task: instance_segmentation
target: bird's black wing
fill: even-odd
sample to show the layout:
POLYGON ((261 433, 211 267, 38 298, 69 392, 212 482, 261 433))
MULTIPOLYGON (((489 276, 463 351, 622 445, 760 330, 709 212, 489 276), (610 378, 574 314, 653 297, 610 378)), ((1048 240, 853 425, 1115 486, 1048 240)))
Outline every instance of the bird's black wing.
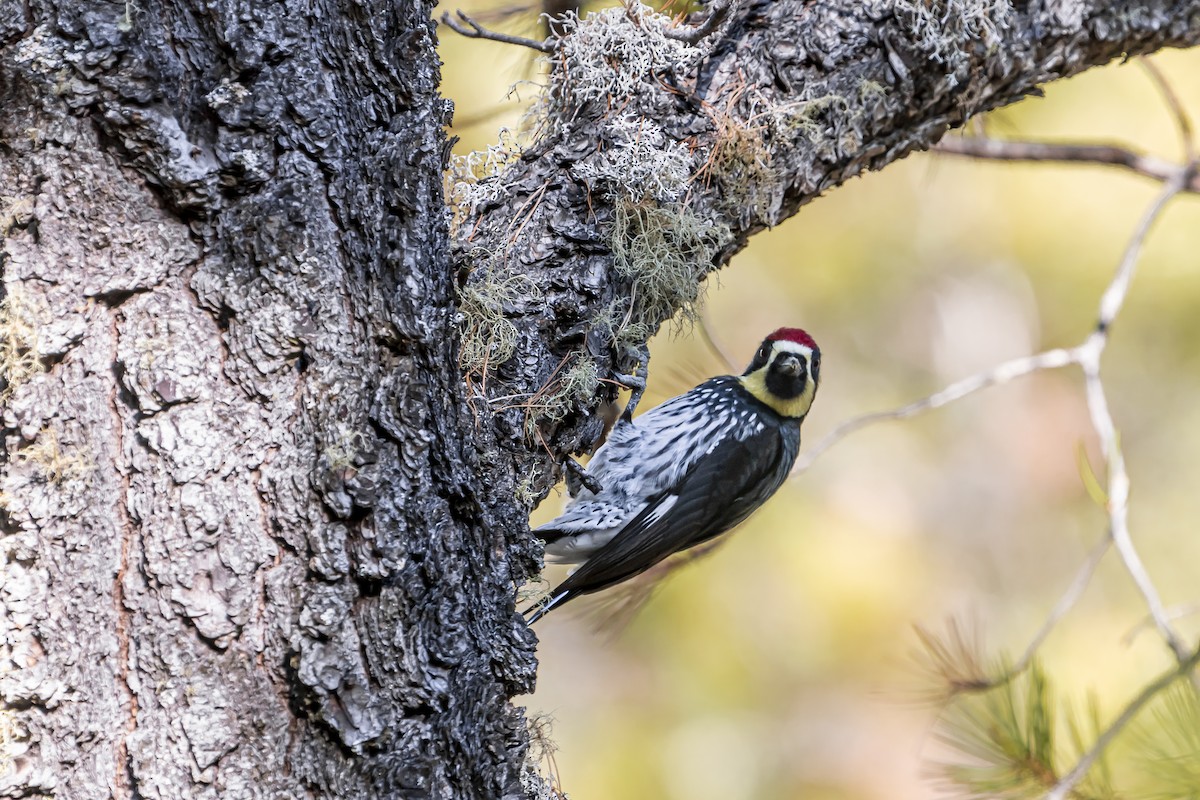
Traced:
POLYGON ((792 459, 784 456, 784 438, 776 427, 769 426, 758 434, 740 441, 730 436, 700 460, 677 486, 652 498, 645 509, 562 583, 551 592, 547 601, 535 609, 530 622, 573 597, 602 589, 639 574, 673 553, 696 545, 731 528, 742 521, 776 490, 790 469, 792 459))

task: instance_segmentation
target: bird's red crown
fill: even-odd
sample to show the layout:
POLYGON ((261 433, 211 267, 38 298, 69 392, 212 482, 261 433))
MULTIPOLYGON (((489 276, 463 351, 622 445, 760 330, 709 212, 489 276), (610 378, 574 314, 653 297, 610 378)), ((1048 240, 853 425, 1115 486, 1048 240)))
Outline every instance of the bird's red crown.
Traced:
POLYGON ((819 349, 814 339, 804 330, 797 328, 790 328, 784 327, 776 330, 767 337, 767 341, 789 341, 809 348, 815 351, 819 349))

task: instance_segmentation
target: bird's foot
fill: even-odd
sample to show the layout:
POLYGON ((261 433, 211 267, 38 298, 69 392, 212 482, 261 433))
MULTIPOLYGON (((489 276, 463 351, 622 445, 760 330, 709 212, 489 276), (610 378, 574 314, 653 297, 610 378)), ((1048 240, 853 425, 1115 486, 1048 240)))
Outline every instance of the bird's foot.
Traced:
POLYGON ((596 495, 601 494, 603 486, 596 479, 587 472, 585 468, 568 455, 563 461, 565 482, 570 496, 575 497, 581 488, 585 488, 596 495))
POLYGON ((617 382, 632 391, 621 417, 624 422, 631 422, 633 414, 645 390, 648 374, 649 351, 645 345, 638 348, 631 348, 631 353, 637 357, 639 366, 634 374, 615 373, 613 377, 617 382))

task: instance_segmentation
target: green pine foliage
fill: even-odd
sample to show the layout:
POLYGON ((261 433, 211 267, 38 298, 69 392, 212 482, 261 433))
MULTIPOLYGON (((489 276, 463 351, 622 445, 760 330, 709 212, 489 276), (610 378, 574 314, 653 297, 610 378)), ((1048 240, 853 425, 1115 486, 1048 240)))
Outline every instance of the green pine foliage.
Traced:
POLYGON ((916 656, 922 679, 918 698, 941 707, 933 735, 944 750, 932 767, 933 779, 949 796, 975 800, 1032 800, 1045 797, 1103 740, 1111 737, 1081 779, 1064 796, 1073 800, 1200 800, 1200 690, 1186 678, 1188 663, 1173 681, 1170 673, 1149 684, 1136 695, 1163 690, 1123 728, 1129 714, 1105 716, 1092 696, 1082 712, 1059 693, 1049 672, 1036 660, 1016 671, 1001 659, 987 662, 975 631, 953 621, 942 634, 918 628, 921 649, 916 656), (1115 781, 1113 758, 1121 778, 1115 781))
POLYGON ((1134 732, 1135 743, 1131 750, 1139 768, 1140 779, 1136 796, 1140 800, 1200 800, 1200 693, 1193 682, 1179 681, 1163 694, 1155 705, 1143 715, 1143 720, 1134 732))

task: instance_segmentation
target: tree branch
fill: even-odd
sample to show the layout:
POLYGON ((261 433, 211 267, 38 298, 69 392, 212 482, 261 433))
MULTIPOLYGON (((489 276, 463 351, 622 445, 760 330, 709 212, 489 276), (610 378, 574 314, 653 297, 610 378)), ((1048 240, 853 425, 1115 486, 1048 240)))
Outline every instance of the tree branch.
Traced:
MULTIPOLYGON (((460 175, 454 189, 464 188, 454 272, 482 287, 521 274, 543 289, 539 296, 507 299, 486 310, 502 324, 513 355, 494 367, 486 385, 495 394, 525 396, 556 387, 551 368, 570 353, 602 375, 630 370, 629 344, 644 341, 665 318, 694 301, 698 282, 737 253, 756 231, 778 224, 831 187, 937 143, 949 127, 1035 92, 1040 84, 1122 57, 1200 41, 1199 0, 1161 1, 1155 14, 1131 13, 1143 3, 1085 0, 1072 6, 1077 18, 1065 21, 1044 4, 988 5, 988 10, 900 1, 891 15, 879 16, 858 0, 832 0, 815 8, 799 0, 748 0, 730 6, 727 19, 694 45, 678 39, 671 20, 634 6, 591 13, 557 43, 535 142, 486 175, 460 175)), ((503 429, 521 432, 535 426, 550 452, 537 455, 517 436, 512 450, 521 471, 535 471, 525 461, 587 450, 602 429, 591 411, 616 390, 601 383, 596 392, 563 396, 553 415, 531 416, 510 408, 503 429)))
MULTIPOLYGON (((982 136, 952 136, 944 139, 933 148, 934 153, 998 161, 1087 163, 1121 167, 1161 182, 1169 180, 1181 169, 1177 164, 1118 145, 1053 143, 1033 141, 1000 140, 982 136)), ((1193 174, 1181 190, 1193 193, 1200 192, 1200 176, 1193 174)))
POLYGON ((899 408, 862 415, 843 422, 827 434, 813 447, 799 457, 793 469, 793 475, 807 471, 822 454, 851 433, 879 422, 906 419, 930 410, 936 409, 984 389, 1005 384, 1017 378, 1039 371, 1064 367, 1078 362, 1078 350, 1057 348, 1034 355, 1009 360, 993 368, 962 379, 941 390, 899 408))
POLYGON ((1179 662, 1183 663, 1189 656, 1188 649, 1170 625, 1153 583, 1149 577, 1133 544, 1128 525, 1128 502, 1130 483, 1116 427, 1109 410, 1101 374, 1101 358, 1107 344, 1110 327, 1123 305, 1147 234, 1169 201, 1180 192, 1192 171, 1189 166, 1178 170, 1143 216, 1108 287, 1100 300, 1097 327, 1084 344, 1077 348, 1079 363, 1084 373, 1087 398, 1093 426, 1100 438, 1103 452, 1108 463, 1108 508, 1111 536, 1122 561, 1144 599, 1159 631, 1179 662))
POLYGON ((1139 63, 1152 79, 1170 109, 1175 120, 1183 149, 1185 162, 1191 163, 1197 161, 1197 153, 1193 127, 1188 114, 1179 99, 1172 85, 1154 62, 1143 57, 1139 63))
POLYGON ((476 38, 527 47, 546 54, 554 51, 549 39, 541 42, 525 37, 501 33, 487 29, 461 10, 456 11, 458 21, 448 12, 444 12, 440 19, 442 23, 461 35, 470 38, 476 38))
POLYGON ((1095 544, 1074 578, 1038 631, 1031 640, 1020 658, 1009 671, 1008 679, 1023 672, 1029 667, 1042 644, 1057 624, 1076 604, 1089 584, 1104 556, 1112 545, 1112 537, 1110 532, 1106 532, 1104 536, 1095 544))
MULTIPOLYGON (((1179 165, 1118 145, 999 140, 982 135, 947 137, 932 148, 937 153, 983 159, 1009 161, 1054 161, 1068 163, 1090 163, 1122 167, 1160 182, 1172 179, 1181 170, 1179 165)), ((1138 62, 1148 74, 1163 98, 1175 121, 1184 152, 1184 164, 1196 162, 1197 155, 1192 124, 1173 87, 1153 61, 1142 57, 1138 62)), ((1200 175, 1193 171, 1180 190, 1186 192, 1200 192, 1200 175)))
POLYGON ((694 45, 715 31, 728 17, 732 0, 726 0, 715 5, 705 20, 699 25, 689 29, 668 29, 663 32, 664 36, 671 39, 689 44, 694 45))

